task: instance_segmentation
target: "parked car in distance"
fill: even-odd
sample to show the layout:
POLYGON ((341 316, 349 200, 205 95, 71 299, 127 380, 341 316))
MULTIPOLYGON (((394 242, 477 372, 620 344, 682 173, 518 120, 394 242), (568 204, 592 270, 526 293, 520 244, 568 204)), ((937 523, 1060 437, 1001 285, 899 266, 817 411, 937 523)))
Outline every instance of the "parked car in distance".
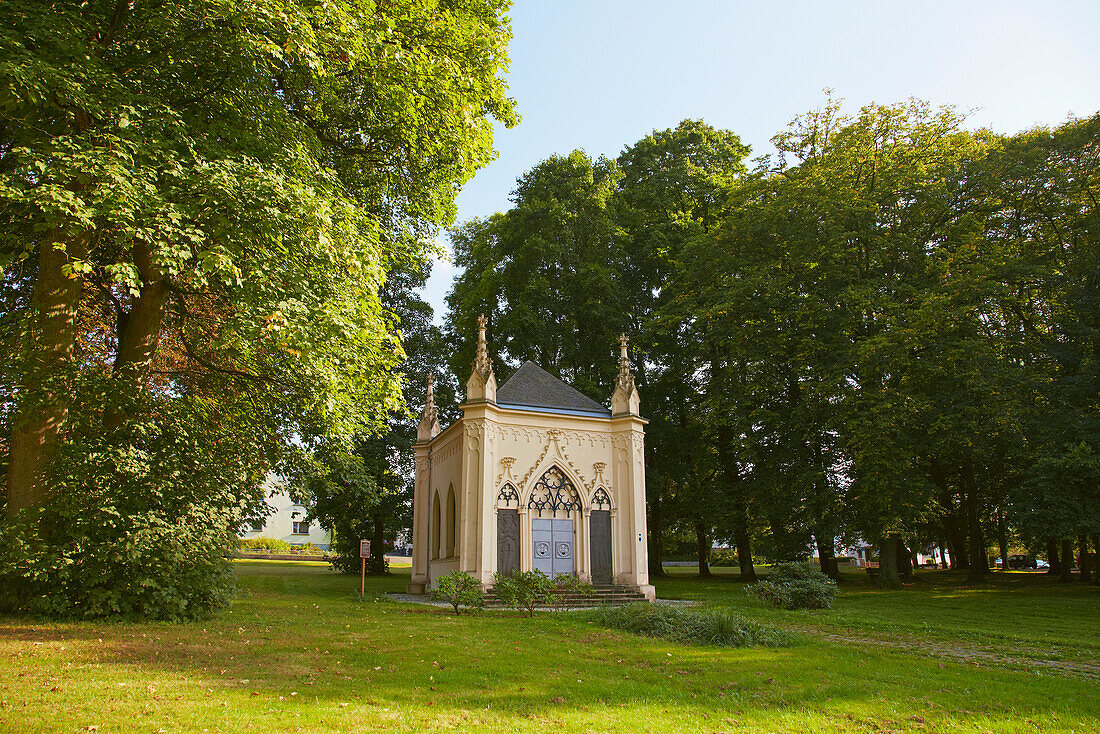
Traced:
POLYGON ((1013 555, 1008 558, 1009 569, 1035 569, 1038 567, 1036 558, 1026 555, 1013 555))

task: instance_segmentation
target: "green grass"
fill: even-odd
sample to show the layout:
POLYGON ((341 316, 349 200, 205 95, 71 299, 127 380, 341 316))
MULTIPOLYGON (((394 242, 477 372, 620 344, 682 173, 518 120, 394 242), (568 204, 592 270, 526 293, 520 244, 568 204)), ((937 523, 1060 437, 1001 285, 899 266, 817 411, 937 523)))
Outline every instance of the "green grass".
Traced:
POLYGON ((725 606, 780 625, 876 639, 883 638, 897 644, 908 642, 933 643, 978 650, 995 650, 1011 658, 1077 661, 1100 665, 1100 588, 1076 583, 1067 585, 1044 573, 1025 572, 991 573, 986 584, 967 585, 964 572, 918 571, 918 580, 899 591, 885 591, 871 586, 864 571, 849 571, 842 576, 841 591, 831 611, 791 611, 766 608, 747 596, 736 572, 721 568, 712 579, 700 579, 694 569, 673 569, 668 578, 658 583, 662 595, 669 598, 695 599, 725 606))
MULTIPOLYGON (((1095 589, 1065 588, 1030 577, 974 589, 957 588, 953 579, 932 575, 904 592, 880 592, 855 582, 843 584, 834 611, 805 613, 767 609, 749 599, 731 577, 702 582, 682 573, 658 582, 659 595, 700 598, 770 624, 804 630, 793 646, 779 649, 689 647, 603 628, 577 613, 539 614, 531 620, 507 611, 458 618, 438 608, 357 599, 359 578, 333 575, 323 563, 239 561, 240 599, 216 619, 188 625, 65 623, 0 618, 0 732, 79 731, 94 725, 98 732, 338 731, 661 732, 864 732, 868 731, 1059 732, 1100 731, 1100 685, 1080 673, 1050 669, 1038 674, 1011 664, 963 662, 931 651, 906 649, 909 640, 926 633, 951 649, 1009 641, 1008 650, 1057 648, 1056 655, 1095 662, 1100 596, 1095 589)), ((390 578, 368 579, 368 597, 402 589, 409 571, 398 568, 390 578)))

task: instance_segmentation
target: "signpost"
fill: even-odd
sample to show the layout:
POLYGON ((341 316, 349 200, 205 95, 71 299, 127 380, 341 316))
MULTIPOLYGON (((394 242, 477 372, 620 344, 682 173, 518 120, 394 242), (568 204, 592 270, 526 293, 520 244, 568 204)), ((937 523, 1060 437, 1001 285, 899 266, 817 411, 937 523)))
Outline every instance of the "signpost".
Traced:
POLYGON ((365 592, 365 563, 370 554, 370 541, 365 539, 361 539, 360 544, 361 568, 361 598, 365 592))

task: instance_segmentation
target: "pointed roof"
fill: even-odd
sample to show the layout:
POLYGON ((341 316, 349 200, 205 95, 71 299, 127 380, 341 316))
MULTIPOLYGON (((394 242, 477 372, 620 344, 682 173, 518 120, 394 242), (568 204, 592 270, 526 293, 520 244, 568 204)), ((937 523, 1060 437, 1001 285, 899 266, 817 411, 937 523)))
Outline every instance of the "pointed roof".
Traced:
POLYGON ((497 389, 496 398, 497 403, 506 407, 519 407, 553 412, 603 416, 611 416, 611 411, 536 365, 527 360, 506 382, 497 389))

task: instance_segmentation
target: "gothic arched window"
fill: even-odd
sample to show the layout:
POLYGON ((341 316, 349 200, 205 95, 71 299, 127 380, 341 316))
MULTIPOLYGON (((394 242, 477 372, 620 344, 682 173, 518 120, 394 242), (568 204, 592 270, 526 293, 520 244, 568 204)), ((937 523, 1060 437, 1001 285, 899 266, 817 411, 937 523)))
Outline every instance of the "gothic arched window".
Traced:
POLYGON ((541 518, 545 511, 552 516, 559 511, 563 511, 567 517, 573 512, 579 512, 582 507, 578 492, 565 474, 556 466, 552 466, 537 481, 532 491, 528 504, 528 508, 535 510, 541 518))
POLYGON ((511 507, 513 502, 518 509, 519 503, 519 496, 514 486, 509 483, 505 483, 498 492, 497 502, 498 506, 506 508, 511 507))

